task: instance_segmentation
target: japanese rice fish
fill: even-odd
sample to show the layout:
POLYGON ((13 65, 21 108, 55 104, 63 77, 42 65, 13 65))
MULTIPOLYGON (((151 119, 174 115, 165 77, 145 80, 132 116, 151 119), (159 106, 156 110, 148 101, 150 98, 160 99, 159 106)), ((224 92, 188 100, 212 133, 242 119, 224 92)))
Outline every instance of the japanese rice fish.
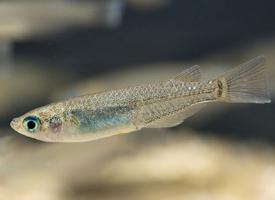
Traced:
POLYGON ((14 130, 26 136, 48 142, 84 142, 123 133, 126 133, 139 130, 143 128, 163 128, 176 126, 180 124, 187 118, 193 115, 204 106, 212 102, 247 103, 257 103, 262 104, 271 102, 267 90, 265 60, 263 56, 259 56, 249 61, 214 79, 203 81, 200 80, 200 66, 194 66, 180 73, 169 80, 154 82, 147 84, 102 92, 94 94, 76 97, 60 102, 50 104, 33 110, 19 117, 12 120, 10 124, 14 130))

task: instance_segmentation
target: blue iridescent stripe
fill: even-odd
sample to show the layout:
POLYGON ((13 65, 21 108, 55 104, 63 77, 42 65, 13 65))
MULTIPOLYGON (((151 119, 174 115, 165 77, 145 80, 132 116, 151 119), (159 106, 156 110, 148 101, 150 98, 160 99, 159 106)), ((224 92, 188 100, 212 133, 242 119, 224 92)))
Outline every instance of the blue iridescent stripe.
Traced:
POLYGON ((77 119, 79 123, 78 128, 80 132, 95 132, 106 129, 110 129, 118 127, 129 124, 131 121, 131 117, 132 109, 126 106, 124 107, 108 107, 101 109, 84 111, 82 110, 76 110, 71 112, 72 115, 77 119))

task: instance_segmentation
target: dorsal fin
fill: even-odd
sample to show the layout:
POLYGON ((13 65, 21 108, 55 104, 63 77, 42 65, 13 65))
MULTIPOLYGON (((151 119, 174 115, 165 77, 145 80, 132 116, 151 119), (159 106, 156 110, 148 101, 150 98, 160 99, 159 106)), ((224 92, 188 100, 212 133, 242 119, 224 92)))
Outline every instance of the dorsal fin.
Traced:
POLYGON ((179 81, 186 82, 195 82, 200 80, 201 76, 200 70, 200 66, 196 65, 194 66, 193 66, 183 71, 175 76, 174 79, 179 81))

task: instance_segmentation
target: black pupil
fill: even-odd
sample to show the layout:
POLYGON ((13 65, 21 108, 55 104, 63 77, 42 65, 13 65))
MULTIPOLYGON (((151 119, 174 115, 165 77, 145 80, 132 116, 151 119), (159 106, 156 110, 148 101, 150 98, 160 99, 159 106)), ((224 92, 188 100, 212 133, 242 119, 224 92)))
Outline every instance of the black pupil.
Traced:
POLYGON ((34 129, 36 124, 35 123, 34 121, 30 121, 27 123, 27 127, 30 129, 34 129))

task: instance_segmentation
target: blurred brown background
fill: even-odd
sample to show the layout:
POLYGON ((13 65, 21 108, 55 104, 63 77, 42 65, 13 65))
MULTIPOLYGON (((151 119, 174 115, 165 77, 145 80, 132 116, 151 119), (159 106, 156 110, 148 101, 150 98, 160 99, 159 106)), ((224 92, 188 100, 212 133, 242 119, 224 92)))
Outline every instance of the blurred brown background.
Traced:
POLYGON ((86 143, 70 144, 52 144, 36 141, 20 135, 9 128, 9 123, 11 119, 39 106, 69 97, 103 90, 148 82, 152 80, 167 79, 189 66, 197 64, 201 66, 205 79, 215 76, 241 63, 259 55, 265 55, 270 76, 269 84, 272 97, 275 91, 275 22, 274 1, 267 1, 183 0, 37 0, 0 1, 0 199, 56 200, 69 199, 100 199, 104 200, 129 199, 162 200, 166 199, 185 200, 245 200, 275 200, 275 104, 259 105, 248 104, 238 105, 213 105, 203 110, 177 127, 169 129, 151 129, 86 143))

